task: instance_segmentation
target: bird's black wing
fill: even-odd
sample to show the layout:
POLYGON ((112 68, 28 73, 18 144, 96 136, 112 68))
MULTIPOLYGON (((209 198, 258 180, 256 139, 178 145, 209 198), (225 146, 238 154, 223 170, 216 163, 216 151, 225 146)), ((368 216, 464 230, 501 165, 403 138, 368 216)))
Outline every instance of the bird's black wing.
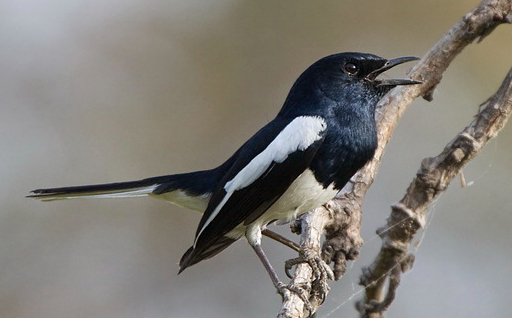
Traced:
MULTIPOLYGON (((180 263, 180 271, 202 260, 213 256, 225 248, 223 236, 241 224, 248 224, 260 217, 287 189, 294 180, 308 168, 314 156, 324 139, 325 122, 320 117, 304 117, 297 120, 285 119, 276 119, 263 128, 240 149, 238 158, 217 187, 212 196, 208 206, 198 227, 195 244, 185 254, 180 263), (307 121, 307 125, 302 124, 307 121)), ((235 241, 231 240, 228 245, 235 241)))

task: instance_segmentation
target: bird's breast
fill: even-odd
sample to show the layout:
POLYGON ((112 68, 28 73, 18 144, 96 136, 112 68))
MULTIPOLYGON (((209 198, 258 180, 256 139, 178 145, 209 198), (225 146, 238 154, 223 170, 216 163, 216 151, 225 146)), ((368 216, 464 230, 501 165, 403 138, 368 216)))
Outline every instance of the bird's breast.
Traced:
POLYGON ((373 157, 377 144, 377 139, 375 126, 373 122, 366 120, 352 120, 340 123, 335 121, 331 121, 324 142, 316 154, 310 166, 319 182, 325 186, 333 184, 336 189, 340 191, 353 175, 373 157))

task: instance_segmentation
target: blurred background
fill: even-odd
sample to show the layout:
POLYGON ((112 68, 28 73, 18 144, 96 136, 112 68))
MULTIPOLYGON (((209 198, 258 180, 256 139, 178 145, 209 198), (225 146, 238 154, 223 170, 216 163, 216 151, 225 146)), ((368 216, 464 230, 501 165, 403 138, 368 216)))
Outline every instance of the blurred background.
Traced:
MULTIPOLYGON (((149 198, 106 200, 78 200, 44 203, 24 198, 31 189, 130 180, 213 167, 224 161, 251 135, 275 116, 295 78, 310 64, 325 55, 345 51, 371 52, 388 58, 411 55, 422 56, 456 22, 480 1, 308 1, 90 0, 4 0, 0 2, 0 214, 0 307, 2 317, 245 317, 273 317, 281 302, 257 257, 243 239, 214 259, 199 264, 177 276, 179 258, 192 243, 200 214, 149 198)), ((512 278, 512 195, 512 127, 508 126, 465 170, 466 189, 456 180, 434 205, 411 271, 404 277, 395 302, 388 312, 388 317, 505 317, 511 312, 510 285, 512 278)), ((370 263, 382 243, 374 231, 384 223, 392 204, 400 199, 424 157, 437 155, 451 138, 469 123, 481 103, 494 93, 512 64, 511 26, 503 25, 480 44, 469 46, 450 66, 431 103, 418 100, 408 110, 389 145, 378 176, 365 201, 362 254, 341 282, 332 282, 332 291, 317 317, 355 317, 354 301, 362 296, 358 280, 362 267, 370 263)), ((283 262, 295 254, 276 243, 266 240, 263 245, 283 279, 283 262)), ((403 66, 391 75, 402 76, 410 66, 403 66)), ((285 225, 280 233, 290 233, 285 225)))

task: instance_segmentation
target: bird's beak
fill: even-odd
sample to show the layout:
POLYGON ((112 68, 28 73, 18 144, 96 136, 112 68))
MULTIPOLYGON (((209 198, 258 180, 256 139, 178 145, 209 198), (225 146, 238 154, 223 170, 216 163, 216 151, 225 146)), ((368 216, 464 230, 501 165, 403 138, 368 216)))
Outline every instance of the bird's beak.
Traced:
POLYGON ((379 86, 390 86, 405 85, 422 84, 422 82, 413 80, 405 79, 388 79, 376 80, 376 77, 380 74, 398 65, 411 61, 419 60, 419 57, 399 57, 401 58, 390 59, 380 68, 371 72, 371 73, 367 75, 366 79, 375 83, 379 86))

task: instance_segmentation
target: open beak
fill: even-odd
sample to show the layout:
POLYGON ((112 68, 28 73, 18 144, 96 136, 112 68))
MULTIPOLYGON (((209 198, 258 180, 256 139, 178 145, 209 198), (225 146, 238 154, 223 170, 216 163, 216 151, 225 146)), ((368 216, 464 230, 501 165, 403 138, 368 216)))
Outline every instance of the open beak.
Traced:
POLYGON ((366 79, 370 81, 374 82, 379 86, 391 86, 406 85, 421 84, 423 82, 406 79, 381 79, 377 80, 376 77, 380 74, 398 65, 411 61, 419 60, 421 58, 415 57, 399 57, 401 58, 390 59, 380 68, 371 72, 371 73, 367 75, 366 79))

